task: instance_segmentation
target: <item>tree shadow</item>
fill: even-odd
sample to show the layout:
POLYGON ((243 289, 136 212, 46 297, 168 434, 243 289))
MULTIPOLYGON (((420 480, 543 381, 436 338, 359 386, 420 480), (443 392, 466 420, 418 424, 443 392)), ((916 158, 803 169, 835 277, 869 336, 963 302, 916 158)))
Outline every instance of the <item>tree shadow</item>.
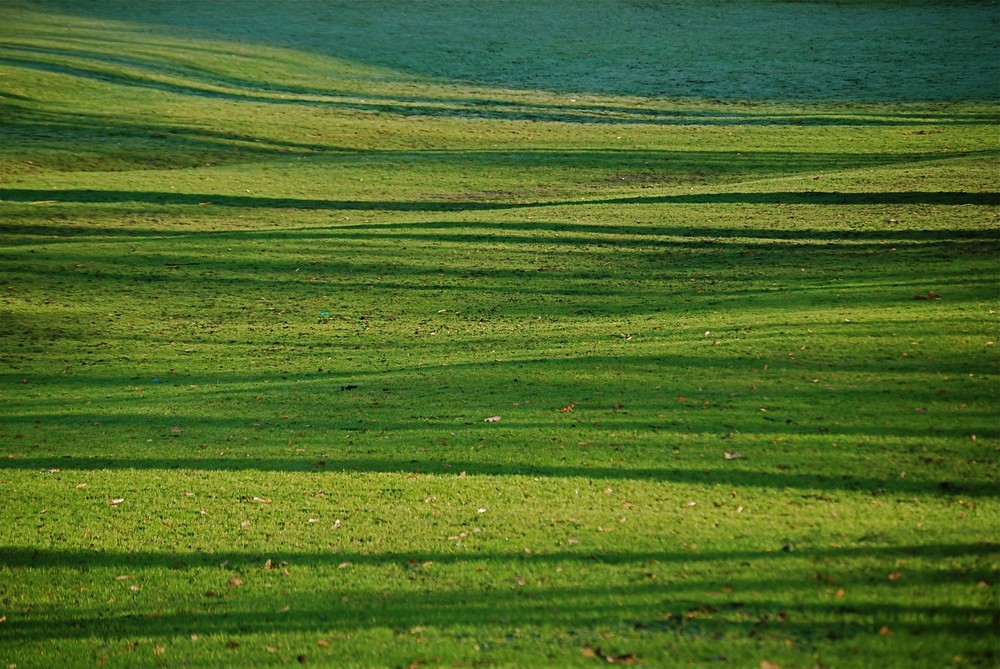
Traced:
POLYGON ((928 591, 991 576, 987 568, 954 574, 928 565, 960 555, 981 561, 997 555, 997 545, 967 543, 806 549, 791 555, 777 551, 557 551, 532 554, 460 551, 383 553, 280 551, 254 553, 227 551, 183 555, 153 552, 81 551, 0 546, 0 561, 15 573, 76 570, 133 575, 141 581, 197 575, 210 584, 213 573, 220 590, 172 597, 153 615, 146 611, 113 615, 84 606, 52 613, 11 614, 0 630, 0 642, 65 641, 98 637, 113 644, 138 639, 170 640, 195 636, 229 640, 263 634, 276 635, 309 632, 322 636, 384 628, 398 635, 411 635, 415 629, 432 628, 434 633, 457 637, 540 630, 566 637, 574 656, 592 640, 585 630, 610 629, 630 643, 684 643, 700 638, 720 643, 741 638, 789 640, 801 643, 858 640, 890 625, 892 633, 910 638, 945 634, 950 642, 979 645, 995 633, 995 611, 983 605, 900 600, 890 580, 873 578, 869 566, 908 563, 905 576, 908 585, 928 591), (626 576, 612 588, 549 580, 557 568, 571 573, 613 566, 626 576), (293 573, 309 568, 311 577, 307 587, 290 577, 277 594, 261 587, 260 581, 285 578, 266 569, 265 560, 281 561, 293 573), (828 593, 830 586, 865 584, 870 596, 845 602, 828 593), (378 572, 382 586, 358 585, 356 575, 344 576, 343 564, 352 572, 378 572), (677 569, 700 571, 711 567, 720 575, 676 577, 677 569), (462 582, 477 566, 489 575, 473 585, 462 582), (235 573, 247 582, 239 589, 223 585, 235 573))
POLYGON ((0 191, 0 201, 42 204, 74 203, 79 204, 141 204, 171 206, 212 206, 242 208, 294 209, 303 210, 434 212, 492 211, 547 207, 595 205, 712 204, 783 205, 924 205, 957 206, 961 205, 1000 206, 1000 192, 945 192, 923 191, 899 192, 821 192, 813 191, 760 193, 738 192, 621 197, 588 200, 516 202, 506 201, 478 201, 461 197, 450 200, 402 201, 390 200, 377 201, 248 196, 217 193, 192 193, 65 189, 52 190, 4 188, 0 191))

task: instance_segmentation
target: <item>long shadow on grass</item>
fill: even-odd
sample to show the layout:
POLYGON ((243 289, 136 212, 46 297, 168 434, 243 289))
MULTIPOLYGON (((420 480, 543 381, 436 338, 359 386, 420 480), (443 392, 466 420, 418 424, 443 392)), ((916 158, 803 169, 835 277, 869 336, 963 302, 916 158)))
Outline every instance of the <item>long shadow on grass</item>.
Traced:
POLYGON ((59 190, 0 189, 0 201, 54 204, 61 202, 96 204, 144 204, 294 209, 309 210, 338 210, 448 212, 501 210, 561 206, 599 205, 698 204, 875 205, 963 205, 1000 206, 1000 192, 943 192, 921 191, 893 192, 823 192, 815 191, 767 193, 738 192, 608 198, 595 200, 525 202, 494 202, 460 198, 456 201, 375 201, 246 196, 204 193, 196 194, 189 193, 67 189, 59 190))
POLYGON ((998 553, 996 544, 967 544, 807 549, 790 554, 779 551, 557 551, 532 554, 464 551, 384 553, 282 551, 193 553, 85 551, 0 547, 0 561, 9 572, 59 570, 106 571, 108 580, 126 572, 133 583, 145 583, 147 569, 159 570, 149 581, 164 579, 162 570, 199 575, 200 583, 218 582, 217 589, 172 595, 159 611, 115 616, 88 608, 40 617, 11 613, 0 634, 7 641, 86 638, 96 634, 121 639, 306 632, 327 633, 385 627, 406 634, 416 626, 431 626, 442 632, 528 626, 549 629, 624 625, 651 635, 682 632, 688 636, 758 635, 833 640, 876 634, 880 626, 890 625, 895 633, 917 635, 930 629, 969 639, 991 634, 993 610, 986 606, 912 602, 900 603, 892 583, 882 576, 872 584, 871 563, 889 570, 903 562, 922 564, 905 568, 904 582, 927 590, 961 587, 991 577, 986 566, 951 573, 921 565, 960 557, 982 563, 998 553), (569 572, 592 569, 634 571, 631 582, 615 586, 546 585, 559 569, 569 572), (861 584, 883 597, 845 601, 831 594, 831 588, 861 584), (677 577, 676 568, 715 568, 719 577, 677 577), (380 586, 358 585, 357 571, 375 570, 380 586), (486 572, 474 585, 449 585, 473 570, 486 572), (306 588, 293 578, 305 569, 311 578, 306 588), (284 579, 280 594, 262 583, 284 579), (837 570, 834 576, 815 573, 816 568, 837 570), (779 571, 781 578, 762 576, 761 572, 779 571), (239 574, 241 587, 226 583, 239 574))
MULTIPOLYGON (((971 558, 993 556, 1000 553, 1000 543, 971 543, 903 545, 865 544, 866 537, 861 537, 857 546, 819 546, 791 551, 784 550, 779 541, 772 550, 717 550, 627 551, 589 550, 581 545, 571 549, 523 551, 520 547, 504 552, 457 548, 449 552, 417 550, 401 552, 326 551, 312 552, 278 547, 257 551, 196 551, 188 554, 162 551, 132 551, 68 549, 0 545, 0 562, 10 567, 25 568, 77 567, 90 565, 116 569, 131 567, 178 569, 219 568, 220 563, 230 570, 264 569, 265 561, 270 558, 276 566, 279 561, 287 561, 290 566, 336 567, 346 562, 358 566, 398 565, 411 570, 414 560, 427 561, 442 565, 509 562, 527 565, 542 563, 601 563, 611 565, 662 563, 680 563, 694 565, 706 562, 726 561, 742 568, 744 562, 771 561, 829 561, 865 558, 894 561, 898 559, 943 559, 957 555, 971 558)), ((943 572, 936 575, 943 581, 958 578, 957 574, 943 572)))
MULTIPOLYGON (((700 486, 719 486, 726 489, 772 489, 830 493, 863 493, 878 497, 904 496, 908 498, 927 496, 997 498, 995 482, 929 478, 913 471, 906 479, 895 476, 877 477, 848 473, 838 475, 757 470, 739 465, 723 468, 708 465, 696 468, 649 467, 570 465, 564 466, 540 464, 533 462, 491 462, 487 459, 470 461, 446 457, 447 462, 400 456, 388 451, 379 457, 340 458, 325 456, 321 459, 256 456, 236 454, 229 458, 155 457, 112 458, 104 457, 17 457, 0 460, 0 470, 18 470, 37 471, 39 475, 59 478, 76 472, 108 470, 218 472, 297 472, 317 475, 320 484, 331 474, 374 473, 425 476, 455 477, 455 472, 467 472, 473 476, 510 476, 584 479, 590 481, 645 481, 700 486)), ((803 467, 799 459, 795 469, 803 467)))

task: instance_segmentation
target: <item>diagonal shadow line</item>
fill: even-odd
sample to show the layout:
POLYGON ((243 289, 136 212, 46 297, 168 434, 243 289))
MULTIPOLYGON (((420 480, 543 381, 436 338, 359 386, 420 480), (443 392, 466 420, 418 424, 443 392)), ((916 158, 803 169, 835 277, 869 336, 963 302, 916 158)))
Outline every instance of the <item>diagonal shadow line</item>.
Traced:
MULTIPOLYGON (((512 476, 606 480, 648 481, 744 488, 765 488, 917 496, 931 495, 986 498, 1000 498, 995 484, 990 481, 922 480, 913 475, 904 479, 849 475, 836 476, 778 471, 767 471, 733 467, 728 469, 708 468, 565 466, 520 462, 495 463, 476 461, 463 462, 447 459, 453 471, 466 471, 468 476, 512 476)), ((0 461, 0 471, 11 470, 64 473, 75 471, 126 470, 146 471, 171 470, 238 472, 296 471, 322 477, 338 474, 365 473, 396 474, 454 477, 452 473, 436 474, 428 469, 441 466, 439 462, 413 459, 369 458, 302 458, 294 459, 277 457, 191 458, 120 458, 63 456, 44 458, 7 458, 0 461)))
POLYGON ((246 196, 203 193, 199 194, 163 192, 67 189, 57 190, 19 189, 0 189, 0 201, 53 204, 63 202, 103 204, 142 203, 168 205, 189 205, 258 208, 285 208, 313 210, 414 211, 465 211, 498 210, 560 206, 649 204, 846 205, 913 205, 918 204, 1000 206, 1000 192, 947 192, 915 191, 887 192, 834 192, 818 191, 753 193, 742 192, 623 197, 592 200, 527 202, 449 201, 378 201, 246 196))
POLYGON ((347 561, 355 565, 409 565, 415 559, 443 564, 492 563, 503 562, 530 563, 593 562, 612 565, 643 564, 654 562, 685 564, 719 562, 735 563, 794 559, 819 560, 877 559, 888 558, 938 559, 943 556, 996 557, 1000 551, 1000 543, 977 542, 966 543, 907 545, 902 546, 878 544, 847 547, 822 546, 798 549, 792 553, 776 550, 618 551, 560 550, 525 553, 520 549, 507 552, 460 551, 448 552, 419 550, 371 553, 334 551, 311 552, 277 547, 272 551, 199 551, 186 554, 162 551, 117 551, 45 548, 10 545, 0 545, 0 563, 19 568, 71 567, 79 565, 92 565, 109 568, 146 567, 174 569, 215 568, 225 562, 230 569, 260 568, 268 559, 281 559, 300 566, 337 566, 347 561))
POLYGON ((443 630, 516 625, 553 627, 606 625, 612 621, 625 621, 639 629, 667 632, 704 630, 717 636, 759 633, 769 627, 787 636, 839 639, 873 635, 878 628, 867 621, 891 622, 895 630, 919 635, 928 626, 957 638, 979 638, 990 631, 991 609, 985 607, 908 605, 894 603, 850 605, 820 601, 788 605, 781 602, 786 591, 778 589, 779 583, 762 581, 760 595, 711 604, 693 599, 692 589, 707 590, 718 585, 701 581, 674 587, 660 583, 619 589, 617 601, 609 602, 607 588, 487 587, 444 592, 427 590, 414 592, 362 591, 328 582, 310 593, 286 592, 279 601, 288 602, 282 611, 274 601, 257 598, 231 605, 216 592, 178 598, 165 612, 113 615, 88 609, 41 614, 35 613, 10 621, 0 629, 0 640, 14 641, 92 638, 98 629, 100 638, 168 638, 180 634, 244 635, 279 632, 353 630, 382 627, 408 630, 415 625, 436 627, 443 630))

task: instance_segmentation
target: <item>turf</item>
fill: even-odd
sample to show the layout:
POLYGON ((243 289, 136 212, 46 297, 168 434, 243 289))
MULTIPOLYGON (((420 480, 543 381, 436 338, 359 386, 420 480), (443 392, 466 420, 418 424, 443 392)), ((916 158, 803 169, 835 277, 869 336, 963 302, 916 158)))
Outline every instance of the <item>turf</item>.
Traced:
POLYGON ((1 666, 478 666, 989 667, 997 663, 998 283, 997 10, 987 3, 657 2, 352 3, 33 2, 16 0, 0 7, 0 654, 1 666))

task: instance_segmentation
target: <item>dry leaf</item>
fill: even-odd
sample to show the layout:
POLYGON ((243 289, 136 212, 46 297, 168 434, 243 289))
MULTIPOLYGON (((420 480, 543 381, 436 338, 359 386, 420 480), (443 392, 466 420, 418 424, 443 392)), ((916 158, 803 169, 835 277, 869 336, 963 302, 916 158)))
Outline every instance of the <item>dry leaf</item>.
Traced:
POLYGON ((603 652, 601 648, 595 648, 587 646, 582 649, 581 653, 583 657, 602 659, 610 664, 615 664, 630 665, 634 663, 636 659, 633 654, 625 654, 617 656, 609 654, 603 652))
POLYGON ((734 452, 735 453, 724 452, 724 458, 727 460, 731 460, 738 459, 743 457, 740 453, 734 452))
POLYGON ((879 634, 883 636, 888 636, 892 634, 891 630, 888 626, 884 626, 879 630, 879 634))
POLYGON ((347 562, 343 562, 338 565, 338 569, 343 569, 352 566, 352 562, 346 561, 347 562))
POLYGON ((763 659, 760 663, 760 669, 782 669, 779 665, 763 659))
POLYGON ((573 412, 576 404, 575 402, 572 402, 567 405, 561 408, 556 410, 557 412, 562 413, 569 413, 573 412))
POLYGON ((484 422, 498 422, 501 420, 501 416, 497 415, 493 415, 495 416, 491 416, 484 419, 484 422))
POLYGON ((238 577, 234 577, 228 580, 228 584, 233 587, 238 587, 243 585, 244 581, 238 577))
POLYGON ((328 647, 330 646, 330 642, 324 639, 320 639, 316 642, 318 646, 323 647, 328 647))
POLYGON ((107 501, 111 506, 115 506, 124 502, 126 500, 123 498, 117 498, 113 499, 107 501))

